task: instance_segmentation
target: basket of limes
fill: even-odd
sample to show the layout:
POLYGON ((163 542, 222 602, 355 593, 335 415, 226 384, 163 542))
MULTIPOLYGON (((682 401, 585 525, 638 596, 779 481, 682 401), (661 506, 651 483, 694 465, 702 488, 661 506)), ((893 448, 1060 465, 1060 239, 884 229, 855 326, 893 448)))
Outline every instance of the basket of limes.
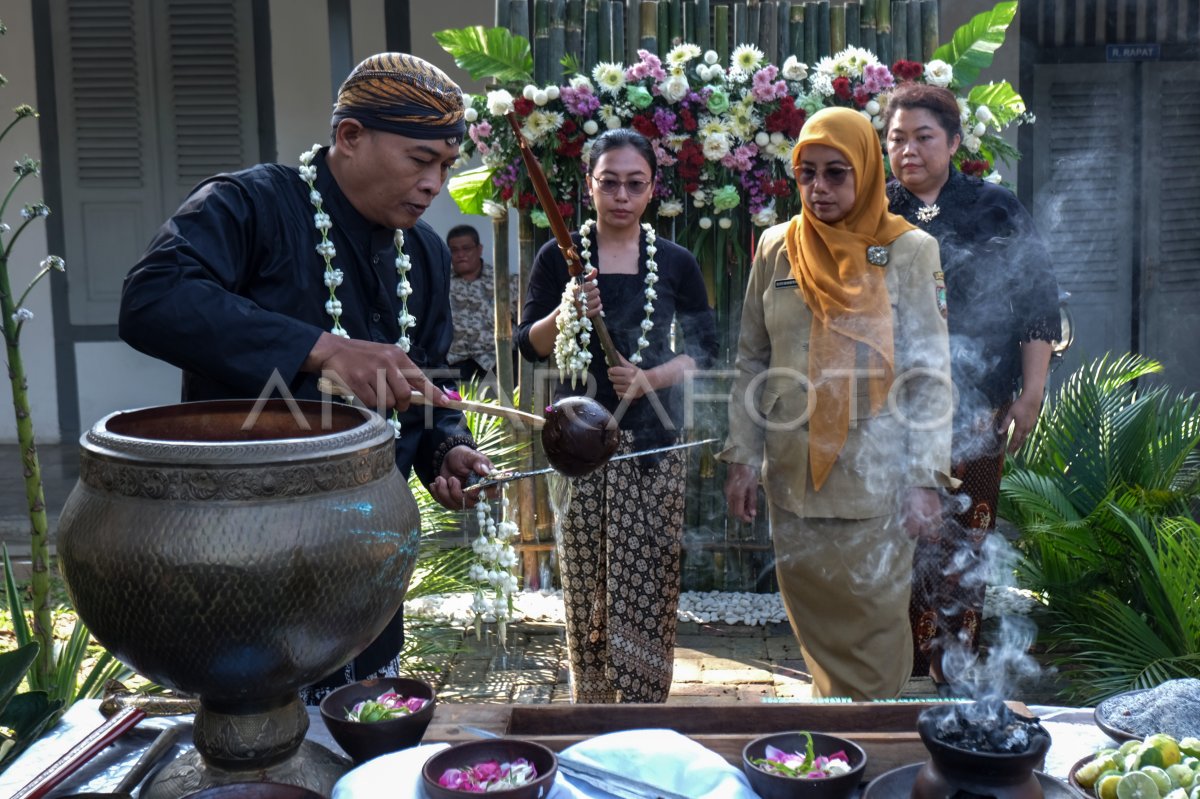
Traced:
POLYGON ((1102 750, 1079 761, 1070 771, 1068 782, 1092 799, 1200 799, 1200 739, 1189 737, 1178 740, 1166 734, 1155 734, 1144 739, 1127 741, 1118 748, 1102 750))

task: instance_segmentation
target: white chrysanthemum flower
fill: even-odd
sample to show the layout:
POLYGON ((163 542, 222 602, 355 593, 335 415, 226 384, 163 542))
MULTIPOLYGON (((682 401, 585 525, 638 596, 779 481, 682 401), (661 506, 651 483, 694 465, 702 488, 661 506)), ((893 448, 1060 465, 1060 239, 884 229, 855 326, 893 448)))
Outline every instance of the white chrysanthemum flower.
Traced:
POLYGON ((522 128, 522 132, 531 143, 539 141, 545 136, 553 133, 562 127, 564 119, 562 113, 539 110, 534 110, 528 116, 522 128))
POLYGON ((583 124, 583 130, 586 135, 593 136, 599 131, 599 127, 596 121, 588 118, 583 124))
POLYGON ((981 105, 975 109, 974 114, 977 120, 982 123, 986 124, 992 120, 993 115, 988 106, 984 105, 981 105))
POLYGON ((664 217, 672 217, 679 216, 683 210, 683 205, 680 201, 674 200, 666 200, 659 204, 658 215, 664 217))
POLYGON ((925 66, 924 75, 926 82, 932 85, 943 87, 949 86, 952 81, 954 76, 952 67, 947 63, 939 59, 935 59, 928 62, 925 66))
POLYGON ((729 135, 722 133, 717 133, 709 136, 705 137, 702 143, 702 151, 707 159, 713 161, 718 161, 728 155, 731 149, 729 135))
POLYGON ((514 98, 507 90, 499 89, 487 93, 486 99, 486 103, 489 113, 493 116, 502 116, 513 109, 514 98))
POLYGON ((832 76, 819 72, 812 76, 811 83, 814 93, 824 97, 831 97, 834 93, 832 82, 832 76))
POLYGON ((486 215, 493 219, 502 219, 506 217, 507 213, 507 209, 505 205, 491 200, 484 200, 483 205, 483 210, 486 215))
POLYGON ((614 114, 604 119, 606 128, 610 130, 621 128, 622 124, 620 118, 614 114))
POLYGON ((702 51, 699 46, 691 43, 681 43, 670 50, 667 54, 666 59, 666 63, 673 65, 683 65, 694 59, 701 57, 702 51))
POLYGON ((962 144, 970 153, 978 153, 982 142, 980 137, 973 134, 967 134, 963 139, 962 144))
POLYGON ((826 56, 820 59, 817 64, 816 69, 816 74, 832 77, 837 76, 837 65, 833 58, 826 56))
POLYGON ((874 116, 880 114, 881 107, 878 101, 874 100, 871 100, 866 103, 865 109, 870 115, 874 116))
POLYGON ((558 86, 551 84, 544 88, 549 101, 557 100, 560 96, 560 90, 558 86))
POLYGON ((592 77, 601 92, 611 95, 617 95, 626 84, 623 64, 610 62, 600 62, 593 68, 592 77))
POLYGON ((699 126, 696 135, 701 138, 719 134, 728 134, 729 130, 726 121, 718 117, 707 115, 701 117, 699 126))
POLYGON ((705 52, 703 57, 706 64, 711 65, 717 64, 719 60, 719 54, 714 50, 709 49, 705 52))
POLYGON ((751 44, 741 44, 735 48, 731 55, 730 64, 731 68, 736 68, 748 72, 752 72, 758 68, 762 63, 765 57, 763 51, 751 44))
POLYGON ((971 131, 973 135, 977 137, 981 137, 985 134, 986 130, 986 125, 982 122, 977 122, 971 131))
POLYGON ((705 216, 699 219, 697 223, 701 229, 705 229, 706 230, 711 228, 713 224, 713 220, 709 217, 705 216))
POLYGON ((574 76, 569 80, 568 85, 574 89, 583 89, 591 91, 595 88, 591 80, 585 75, 580 74, 574 76))
POLYGON ((764 147, 770 143, 770 137, 768 133, 760 130, 755 135, 754 141, 757 146, 764 147))
POLYGON ((784 62, 781 72, 784 79, 790 81, 800 81, 806 78, 808 74, 808 69, 807 65, 799 61, 794 55, 790 55, 784 62))
POLYGON ((544 106, 548 103, 550 99, 548 94, 545 90, 539 89, 534 93, 533 100, 536 106, 544 106))
POLYGON ((718 222, 718 226, 722 229, 728 230, 732 225, 732 220, 727 217, 721 217, 718 222))
POLYGON ((531 84, 526 84, 523 88, 522 92, 522 96, 527 100, 533 100, 537 87, 531 84))

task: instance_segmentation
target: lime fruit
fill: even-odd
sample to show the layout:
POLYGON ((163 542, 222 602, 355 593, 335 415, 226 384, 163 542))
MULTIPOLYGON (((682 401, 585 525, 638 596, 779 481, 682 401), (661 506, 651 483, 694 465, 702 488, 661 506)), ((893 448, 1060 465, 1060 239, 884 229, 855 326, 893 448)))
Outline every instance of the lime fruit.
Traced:
POLYGON ((1168 767, 1166 771, 1169 776, 1176 787, 1190 788, 1195 779, 1195 774, 1189 766, 1183 763, 1179 763, 1168 767))
POLYGON ((1147 766, 1140 769, 1141 773, 1145 774, 1151 777, 1157 787, 1160 794, 1164 796, 1177 786, 1173 785, 1171 778, 1167 772, 1163 769, 1155 766, 1147 766))
MULTIPOLYGON (((1098 799, 1117 799, 1117 789, 1119 781, 1123 775, 1119 774, 1106 774, 1101 776, 1093 786, 1093 792, 1098 799)), ((1200 797, 1193 797, 1190 799, 1200 799, 1200 797)))
POLYGON ((1149 764, 1159 766, 1164 768, 1179 763, 1182 757, 1179 743, 1171 736, 1162 733, 1153 735, 1145 739, 1144 744, 1152 748, 1160 754, 1162 762, 1149 764))
POLYGON ((1182 738, 1179 742, 1179 747, 1184 754, 1193 757, 1200 757, 1200 738, 1190 736, 1182 738))
POLYGON ((1118 753, 1122 755, 1130 754, 1140 746, 1142 742, 1140 739, 1135 739, 1126 741, 1121 744, 1118 749, 1118 753))
POLYGON ((1175 788, 1167 793, 1164 799, 1188 799, 1186 790, 1182 788, 1175 788))
POLYGON ((1116 792, 1118 799, 1161 799, 1162 795, 1154 779, 1149 775, 1140 771, 1135 771, 1124 775, 1118 780, 1116 792))
POLYGON ((1095 758, 1077 769, 1075 773, 1075 778, 1079 785, 1086 789, 1091 789, 1097 781, 1102 772, 1106 770, 1109 764, 1108 760, 1104 758, 1095 758))

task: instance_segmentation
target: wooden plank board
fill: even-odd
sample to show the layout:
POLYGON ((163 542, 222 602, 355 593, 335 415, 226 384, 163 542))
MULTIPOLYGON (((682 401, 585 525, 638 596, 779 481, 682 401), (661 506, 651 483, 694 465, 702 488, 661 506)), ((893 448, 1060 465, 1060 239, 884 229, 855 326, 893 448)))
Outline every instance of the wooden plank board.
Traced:
MULTIPOLYGON (((803 730, 824 732, 852 739, 866 750, 868 762, 864 779, 871 779, 891 769, 926 760, 928 755, 915 729, 919 713, 936 703, 849 703, 841 704, 651 705, 575 705, 439 704, 422 741, 455 743, 478 737, 462 728, 469 726, 512 737, 535 741, 558 751, 591 736, 628 729, 670 728, 691 738, 740 766, 742 750, 751 739, 773 732, 803 730)), ((1018 714, 1031 715, 1023 703, 1008 703, 1018 714)))

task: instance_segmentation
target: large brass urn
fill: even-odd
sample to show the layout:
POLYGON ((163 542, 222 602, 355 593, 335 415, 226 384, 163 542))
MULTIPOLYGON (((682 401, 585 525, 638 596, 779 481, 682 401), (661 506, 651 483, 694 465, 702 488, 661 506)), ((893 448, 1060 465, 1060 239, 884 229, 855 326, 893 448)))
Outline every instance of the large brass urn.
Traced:
POLYGON ((305 738, 309 720, 297 690, 340 668, 375 638, 402 602, 416 557, 419 534, 418 508, 395 465, 392 429, 376 414, 349 406, 315 402, 230 400, 181 404, 114 413, 97 423, 81 440, 80 477, 61 514, 57 545, 60 563, 74 607, 99 642, 121 660, 154 682, 201 698, 194 730, 196 747, 161 772, 140 794, 151 799, 170 799, 207 786, 249 780, 288 782, 327 794, 349 763, 305 738))

